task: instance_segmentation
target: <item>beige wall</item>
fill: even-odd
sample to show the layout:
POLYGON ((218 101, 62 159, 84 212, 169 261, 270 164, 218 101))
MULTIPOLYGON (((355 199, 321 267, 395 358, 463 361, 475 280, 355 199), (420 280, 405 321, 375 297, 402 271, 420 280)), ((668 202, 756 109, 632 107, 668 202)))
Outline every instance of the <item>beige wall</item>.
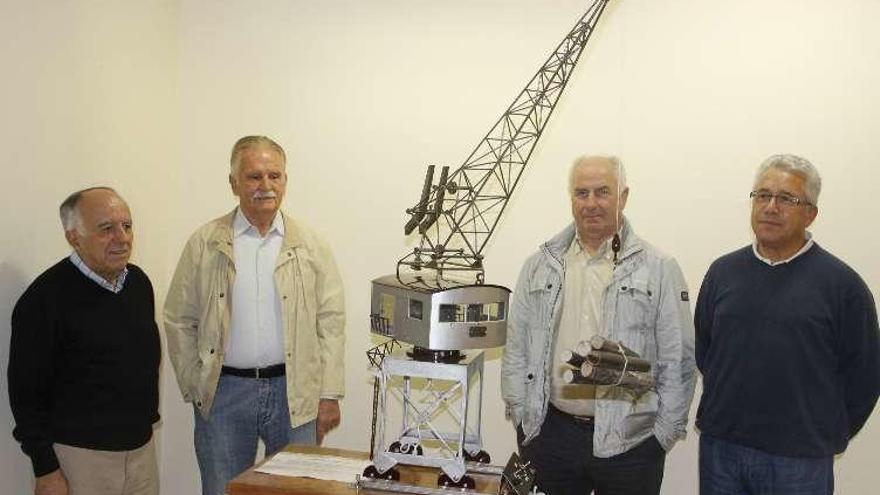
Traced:
MULTIPOLYGON (((333 245, 346 282, 349 313, 347 386, 342 426, 327 439, 331 446, 368 449, 370 391, 364 350, 373 345, 368 330, 369 279, 392 272, 396 261, 412 244, 402 237, 403 210, 416 200, 427 163, 458 166, 587 5, 585 0, 500 0, 428 2, 423 0, 218 2, 213 0, 122 2, 0 2, 0 109, 0 142, 5 151, 0 263, 0 366, 7 367, 10 308, 28 283, 66 251, 55 213, 56 204, 72 189, 99 183, 114 184, 131 202, 137 233, 135 259, 152 277, 161 303, 183 241, 196 226, 234 206, 226 181, 228 149, 242 133, 268 133, 287 147, 291 160, 287 208, 321 230, 333 245)), ((716 2, 693 0, 613 0, 487 252, 487 281, 512 286, 522 260, 568 221, 564 173, 573 156, 591 151, 619 154, 628 166, 631 192, 627 213, 641 235, 678 258, 694 294, 712 259, 749 241, 747 194, 755 166, 770 153, 795 152, 813 159, 826 181, 814 232, 818 241, 860 272, 876 295, 880 288, 879 233, 870 223, 878 217, 874 168, 880 163, 880 53, 880 35, 871 22, 880 15, 880 3, 872 0, 799 0, 716 2)), ((191 408, 182 404, 166 359, 163 374, 161 441, 163 494, 196 493, 199 481, 191 445, 191 408)), ((837 464, 839 494, 868 494, 880 479, 874 463, 880 431, 875 417, 837 464)), ((484 432, 488 451, 500 462, 514 446, 498 393, 499 351, 488 353, 484 432)), ((4 386, 0 391, 0 478, 4 492, 24 493, 30 482, 27 463, 10 436, 12 422, 4 386)), ((696 493, 696 437, 695 433, 668 458, 664 494, 696 493)))
POLYGON ((161 296, 168 282, 160 268, 167 264, 167 243, 165 233, 174 225, 172 204, 158 200, 175 184, 174 171, 178 167, 177 90, 177 2, 55 1, 0 1, 0 148, 2 152, 2 193, 0 200, 0 360, 3 376, 0 397, 0 493, 30 493, 32 480, 30 465, 11 436, 12 423, 5 377, 8 359, 11 308, 28 284, 43 270, 68 253, 56 208, 70 191, 94 185, 114 186, 129 202, 134 218, 136 235, 134 262, 146 268, 161 296))

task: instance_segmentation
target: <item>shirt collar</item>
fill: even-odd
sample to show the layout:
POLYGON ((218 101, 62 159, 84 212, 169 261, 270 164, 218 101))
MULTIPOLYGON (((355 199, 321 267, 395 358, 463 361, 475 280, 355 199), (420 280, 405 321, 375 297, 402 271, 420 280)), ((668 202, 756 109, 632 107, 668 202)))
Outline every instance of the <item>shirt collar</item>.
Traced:
POLYGON ((603 242, 595 253, 591 254, 589 252, 583 245, 576 234, 573 239, 571 245, 569 246, 568 253, 574 256, 582 255, 589 260, 597 260, 601 259, 608 260, 612 260, 613 256, 612 250, 610 248, 611 238, 607 239, 603 242))
POLYGON ((806 243, 795 253, 789 258, 782 260, 774 261, 761 255, 758 250, 757 241, 753 241, 752 246, 754 255, 760 260, 770 266, 775 266, 788 263, 792 261, 806 252, 815 244, 811 232, 805 231, 806 243))
POLYGON ((128 273, 128 267, 124 267, 122 271, 116 279, 115 282, 108 281, 89 268, 76 251, 73 251, 68 259, 79 269, 82 274, 102 287, 114 293, 118 293, 123 289, 125 280, 128 273))
MULTIPOLYGON (((242 212, 240 208, 236 208, 236 211, 233 222, 233 237, 238 237, 246 233, 249 229, 253 229, 253 232, 259 235, 259 230, 253 226, 242 212)), ((283 219, 280 213, 277 211, 267 235, 276 233, 283 238, 285 232, 283 219)))

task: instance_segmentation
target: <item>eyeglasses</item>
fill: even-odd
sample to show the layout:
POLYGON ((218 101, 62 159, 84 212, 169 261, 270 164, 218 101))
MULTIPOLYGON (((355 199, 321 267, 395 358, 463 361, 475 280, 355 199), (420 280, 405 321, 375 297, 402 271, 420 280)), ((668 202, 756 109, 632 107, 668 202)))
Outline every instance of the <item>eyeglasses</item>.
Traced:
POLYGON ((776 193, 776 194, 765 191, 751 191, 749 196, 758 204, 764 205, 768 204, 772 199, 776 198, 776 204, 780 206, 791 207, 802 206, 814 206, 810 202, 805 199, 794 196, 787 193, 776 193))

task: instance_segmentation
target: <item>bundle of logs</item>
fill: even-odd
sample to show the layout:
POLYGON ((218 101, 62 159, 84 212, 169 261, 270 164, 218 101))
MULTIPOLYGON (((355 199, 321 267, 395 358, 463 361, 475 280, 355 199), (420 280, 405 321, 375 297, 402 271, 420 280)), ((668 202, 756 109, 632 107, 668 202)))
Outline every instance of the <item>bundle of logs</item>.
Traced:
POLYGON ((564 372, 563 378, 566 382, 574 384, 589 384, 622 387, 629 390, 635 394, 640 395, 654 386, 654 380, 650 372, 652 367, 649 362, 619 342, 614 342, 599 336, 594 336, 589 341, 581 342, 576 349, 568 352, 565 362, 573 368, 564 372))

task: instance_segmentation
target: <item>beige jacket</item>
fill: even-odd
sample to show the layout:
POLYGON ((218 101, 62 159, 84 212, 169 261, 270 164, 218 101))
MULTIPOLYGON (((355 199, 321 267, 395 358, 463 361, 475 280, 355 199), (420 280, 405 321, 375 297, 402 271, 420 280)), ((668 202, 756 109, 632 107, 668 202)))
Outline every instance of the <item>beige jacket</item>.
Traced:
MULTIPOLYGON (((292 426, 295 427, 317 418, 319 397, 342 397, 344 393, 344 295, 340 277, 328 245, 312 231, 282 213, 286 232, 273 276, 282 305, 288 404, 292 426)), ((164 307, 164 320, 169 353, 184 400, 195 404, 203 416, 207 417, 211 409, 218 382, 229 332, 232 288, 235 273, 232 232, 233 212, 210 222, 197 230, 186 244, 175 272, 164 307)))

